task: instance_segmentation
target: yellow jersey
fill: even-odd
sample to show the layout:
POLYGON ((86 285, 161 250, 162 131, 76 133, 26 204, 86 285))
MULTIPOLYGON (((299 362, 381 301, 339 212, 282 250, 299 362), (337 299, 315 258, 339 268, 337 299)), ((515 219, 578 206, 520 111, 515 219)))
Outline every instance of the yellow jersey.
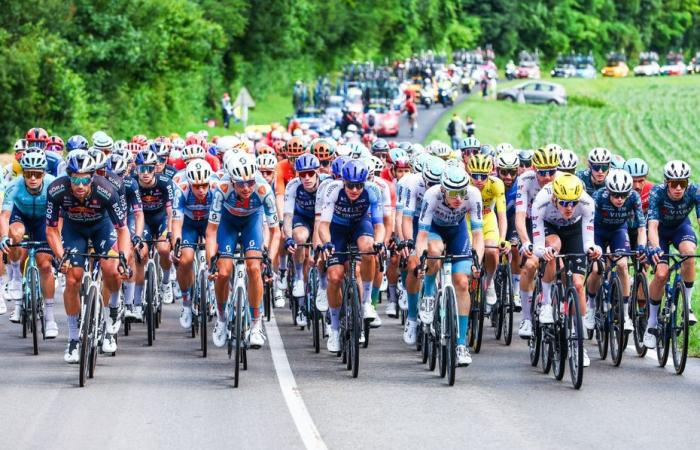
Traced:
POLYGON ((504 212, 506 211, 505 190, 504 183, 499 178, 490 175, 481 191, 483 206, 483 214, 485 215, 494 211, 494 208, 504 212))

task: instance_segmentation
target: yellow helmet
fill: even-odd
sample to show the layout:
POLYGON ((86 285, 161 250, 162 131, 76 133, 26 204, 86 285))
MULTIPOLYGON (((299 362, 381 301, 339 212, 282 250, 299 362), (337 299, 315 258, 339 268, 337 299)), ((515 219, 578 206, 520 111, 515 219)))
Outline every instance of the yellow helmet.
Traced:
POLYGON ((493 163, 491 157, 487 155, 483 154, 476 154, 469 158, 468 166, 468 170, 470 174, 479 173, 486 174, 490 174, 493 169, 493 163))
POLYGON ((556 168, 559 163, 559 154, 550 148, 546 147, 544 148, 540 148, 535 151, 532 159, 532 163, 536 169, 556 168))
POLYGON ((556 177, 552 185, 554 195, 558 200, 575 201, 579 199, 584 191, 584 187, 582 182, 576 175, 565 173, 556 177))

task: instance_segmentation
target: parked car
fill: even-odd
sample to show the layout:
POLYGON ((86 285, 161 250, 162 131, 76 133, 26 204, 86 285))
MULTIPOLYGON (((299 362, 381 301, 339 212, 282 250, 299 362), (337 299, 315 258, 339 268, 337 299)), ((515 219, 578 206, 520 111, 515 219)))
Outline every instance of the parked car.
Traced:
POLYGON ((363 128, 367 130, 371 128, 375 135, 380 136, 397 136, 399 132, 400 112, 389 108, 384 104, 379 103, 377 104, 370 104, 368 113, 364 114, 363 119, 363 128))
POLYGON ((660 71, 660 67, 658 63, 658 54, 655 52, 642 52, 640 55, 640 61, 638 65, 634 67, 633 71, 635 76, 654 76, 659 75, 660 71))
POLYGON ((533 81, 520 84, 514 87, 502 90, 497 93, 497 99, 502 100, 507 100, 517 102, 521 95, 526 103, 539 104, 546 104, 567 105, 567 96, 565 88, 560 84, 538 81, 533 81))
POLYGON ((516 77, 522 79, 522 78, 533 79, 539 79, 541 75, 540 71, 540 67, 536 61, 521 61, 517 69, 516 73, 516 77))
POLYGON ((576 69, 574 57, 571 55, 564 56, 560 55, 557 58, 556 63, 554 68, 551 72, 551 77, 558 77, 565 78, 574 77, 576 74, 576 69))
POLYGON ((597 74, 597 70, 595 67, 595 62, 591 54, 587 55, 579 54, 575 56, 575 61, 576 67, 575 76, 579 78, 592 79, 596 78, 597 74))
POLYGON ((629 68, 626 63, 626 58, 624 54, 616 53, 612 53, 608 55, 607 65, 601 70, 602 75, 606 77, 626 77, 629 73, 629 68))
POLYGON ((666 59, 666 63, 660 69, 660 74, 670 76, 685 75, 687 72, 687 68, 682 53, 678 52, 668 52, 666 59))
POLYGON ((291 123, 295 122, 302 127, 308 126, 309 130, 317 132, 322 136, 329 136, 332 130, 336 125, 334 121, 330 120, 325 114, 324 111, 316 108, 306 108, 299 113, 291 117, 288 117, 288 129, 292 128, 291 123))

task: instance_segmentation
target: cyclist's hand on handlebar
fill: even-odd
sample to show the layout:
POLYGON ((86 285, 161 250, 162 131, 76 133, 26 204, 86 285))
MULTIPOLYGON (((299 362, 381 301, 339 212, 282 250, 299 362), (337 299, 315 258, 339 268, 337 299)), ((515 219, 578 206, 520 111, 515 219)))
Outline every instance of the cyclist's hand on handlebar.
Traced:
POLYGON ((289 237, 285 239, 285 247, 287 251, 291 254, 295 254, 296 248, 296 243, 294 239, 290 237, 289 237))
POLYGON ((545 247, 544 252, 542 256, 545 261, 548 262, 552 261, 555 257, 557 253, 555 249, 551 247, 545 247))
POLYGON ((636 250, 637 257, 640 262, 643 263, 646 261, 647 257, 647 251, 646 247, 642 245, 638 245, 637 249, 636 250))
POLYGON ((595 260, 599 259, 602 255, 602 250, 600 246, 596 245, 594 245, 594 246, 588 249, 588 255, 590 259, 595 260))
POLYGON ((503 239, 505 240, 501 240, 499 244, 499 253, 501 254, 506 253, 511 250, 510 249, 511 245, 510 241, 503 239))
POLYGON ((412 239, 404 240, 401 251, 404 258, 408 258, 410 255, 411 251, 415 248, 415 244, 413 240, 412 239))
POLYGON ((382 253, 386 251, 386 247, 384 243, 382 242, 378 242, 373 245, 373 247, 374 251, 378 254, 382 253))
POLYGON ((12 243, 11 239, 7 236, 3 236, 0 240, 0 251, 3 253, 7 254, 9 251, 10 247, 9 247, 12 243))
POLYGON ((328 259, 333 253, 335 249, 334 250, 334 245, 331 243, 327 243, 322 246, 322 253, 325 259, 328 259))
POLYGON ((661 257, 663 256, 663 252, 661 248, 659 247, 649 247, 648 252, 651 257, 652 262, 656 265, 657 264, 661 261, 661 257))

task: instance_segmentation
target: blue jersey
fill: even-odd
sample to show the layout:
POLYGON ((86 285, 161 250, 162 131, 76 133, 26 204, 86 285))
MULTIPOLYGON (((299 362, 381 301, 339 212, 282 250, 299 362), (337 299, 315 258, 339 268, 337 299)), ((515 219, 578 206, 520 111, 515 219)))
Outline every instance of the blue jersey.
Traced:
POLYGON ((46 216, 47 202, 47 191, 49 186, 55 179, 52 175, 46 174, 43 179, 43 183, 39 192, 35 193, 30 193, 27 189, 24 178, 21 174, 11 182, 6 191, 2 206, 2 211, 12 211, 15 207, 21 212, 23 216, 29 219, 35 219, 46 216))
POLYGON ((302 216, 308 218, 312 218, 315 216, 316 198, 317 191, 322 181, 329 177, 329 175, 321 174, 318 181, 317 188, 312 191, 307 191, 303 186, 301 179, 297 177, 289 181, 285 189, 284 204, 284 213, 302 216))
POLYGON ((618 208, 611 203, 609 193, 607 189, 598 189, 593 195, 595 206, 595 217, 594 222, 595 230, 604 229, 616 229, 627 225, 628 221, 633 218, 641 226, 646 226, 646 220, 642 209, 641 198, 637 192, 632 191, 625 201, 622 206, 618 208))
POLYGON ((518 185, 518 179, 516 178, 510 188, 507 188, 505 194, 506 206, 506 210, 507 216, 514 215, 515 211, 515 206, 517 197, 518 185))
POLYGON ((266 222, 270 227, 277 226, 279 222, 275 205, 275 198, 274 193, 269 185, 265 182, 258 181, 255 188, 250 197, 245 199, 237 196, 233 184, 229 176, 225 176, 221 181, 214 193, 209 218, 209 223, 219 224, 224 216, 230 218, 247 218, 253 215, 263 212, 266 218, 266 222))
POLYGON ((210 183, 210 187, 205 198, 201 200, 197 199, 191 190, 189 183, 185 183, 176 187, 173 206, 173 219, 181 221, 186 217, 190 220, 195 221, 207 221, 209 217, 209 211, 212 206, 214 195, 214 190, 216 186, 210 183))
POLYGON ((128 177, 123 178, 108 170, 104 177, 111 182, 117 191, 122 202, 122 207, 127 213, 128 217, 133 216, 133 213, 142 210, 142 204, 138 187, 137 182, 134 178, 128 177))
POLYGON ((588 169, 580 170, 576 172, 576 176, 583 182, 586 192, 593 197, 594 192, 604 186, 604 182, 598 185, 595 184, 592 177, 590 168, 588 169))
POLYGON ((321 220, 344 226, 351 226, 366 218, 370 218, 373 225, 379 224, 383 223, 383 206, 379 188, 372 187, 367 189, 367 185, 374 184, 370 182, 365 182, 365 187, 355 201, 350 200, 345 191, 343 180, 335 180, 328 186, 321 213, 321 220))
MULTIPOLYGON (((47 227, 57 227, 61 216, 67 222, 79 223, 88 227, 99 223, 106 219, 110 220, 116 229, 124 226, 126 215, 122 208, 122 202, 115 188, 108 180, 101 176, 95 175, 92 181, 90 192, 85 199, 80 200, 73 195, 71 188, 70 178, 65 176, 55 179, 48 188, 46 214, 47 227)), ((64 223, 64 232, 67 230, 64 223)))
POLYGON ((66 163, 63 159, 62 155, 59 153, 51 151, 45 152, 47 161, 47 165, 46 172, 54 177, 57 177, 65 175, 66 163))
POLYGON ((165 213, 167 207, 171 207, 174 194, 173 187, 170 178, 162 174, 155 174, 154 184, 149 187, 144 187, 136 180, 140 193, 143 210, 147 220, 149 216, 152 217, 165 213))
POLYGON ((696 211, 696 218, 700 218, 700 185, 691 182, 686 189, 682 198, 677 201, 671 200, 668 196, 667 190, 665 184, 660 184, 653 187, 650 194, 648 214, 648 221, 652 220, 659 221, 662 226, 670 228, 674 228, 682 223, 690 213, 694 207, 696 211))

